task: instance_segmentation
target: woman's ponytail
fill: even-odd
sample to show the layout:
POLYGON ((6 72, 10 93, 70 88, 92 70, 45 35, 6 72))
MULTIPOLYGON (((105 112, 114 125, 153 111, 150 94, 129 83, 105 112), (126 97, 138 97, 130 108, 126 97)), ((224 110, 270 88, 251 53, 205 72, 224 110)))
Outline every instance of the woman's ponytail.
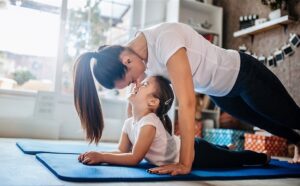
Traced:
POLYGON ((95 53, 93 52, 88 52, 79 56, 76 61, 74 67, 74 78, 73 76, 74 84, 74 101, 75 107, 80 119, 82 128, 86 131, 86 137, 90 142, 90 143, 94 142, 97 144, 100 140, 104 126, 103 116, 100 103, 95 84, 93 76, 91 69, 91 62, 94 57, 95 53))

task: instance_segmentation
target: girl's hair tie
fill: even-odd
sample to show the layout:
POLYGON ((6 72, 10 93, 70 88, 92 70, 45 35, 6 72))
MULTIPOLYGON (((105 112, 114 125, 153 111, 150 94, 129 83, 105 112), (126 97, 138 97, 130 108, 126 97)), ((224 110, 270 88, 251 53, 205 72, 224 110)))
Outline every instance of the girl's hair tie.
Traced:
POLYGON ((168 105, 172 100, 172 98, 168 99, 166 102, 165 100, 165 105, 168 105))

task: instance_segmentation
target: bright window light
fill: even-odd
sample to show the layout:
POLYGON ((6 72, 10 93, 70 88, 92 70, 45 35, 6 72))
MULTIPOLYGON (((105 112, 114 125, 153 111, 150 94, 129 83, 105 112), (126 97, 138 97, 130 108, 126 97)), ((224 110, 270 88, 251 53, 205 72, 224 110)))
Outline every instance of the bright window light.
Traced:
POLYGON ((53 57, 57 55, 58 39, 60 18, 58 14, 43 12, 38 10, 10 5, 5 9, 0 10, 0 23, 1 27, 0 32, 0 50, 20 54, 36 56, 53 57))

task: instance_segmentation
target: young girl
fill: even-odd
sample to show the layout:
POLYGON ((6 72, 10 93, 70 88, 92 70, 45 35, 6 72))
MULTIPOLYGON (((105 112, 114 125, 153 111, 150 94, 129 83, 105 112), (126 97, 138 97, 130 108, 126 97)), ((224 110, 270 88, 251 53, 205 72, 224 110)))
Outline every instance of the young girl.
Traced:
MULTIPOLYGON (((174 97, 172 89, 168 80, 161 76, 153 76, 145 79, 138 87, 135 87, 133 92, 129 98, 129 101, 132 107, 132 117, 126 120, 123 127, 121 137, 119 143, 119 151, 110 153, 94 152, 87 152, 79 156, 78 160, 85 164, 93 164, 106 163, 122 165, 136 165, 144 158, 150 163, 159 166, 170 164, 175 164, 179 162, 180 139, 176 136, 172 135, 172 125, 167 113, 171 107, 174 97)), ((251 151, 231 151, 226 148, 209 143, 199 138, 195 138, 194 148, 195 154, 192 168, 209 168, 213 167, 224 168, 234 167, 248 165, 264 165, 269 162, 270 157, 263 153, 258 153, 251 151)), ((162 174, 167 173, 162 171, 153 171, 151 168, 148 172, 162 174)), ((87 133, 88 138, 91 134, 87 133)))

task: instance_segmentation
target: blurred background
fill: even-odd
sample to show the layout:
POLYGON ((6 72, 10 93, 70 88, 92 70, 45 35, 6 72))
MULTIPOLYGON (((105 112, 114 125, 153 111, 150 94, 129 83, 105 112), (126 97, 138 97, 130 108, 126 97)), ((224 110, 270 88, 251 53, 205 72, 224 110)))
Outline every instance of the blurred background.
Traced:
MULTIPOLYGON (((73 88, 72 79, 74 62, 77 56, 83 52, 97 49, 100 45, 109 44, 125 44, 134 37, 136 31, 159 23, 171 21, 188 24, 214 44, 224 48, 233 49, 250 54, 258 58, 278 76, 294 99, 300 105, 300 54, 298 42, 300 32, 299 19, 300 9, 299 0, 284 1, 246 0, 242 1, 234 0, 108 0, 0 0, 0 138, 72 139, 81 141, 84 137, 73 103, 73 88), (283 55, 285 60, 278 58, 277 54, 283 55)), ((196 131, 196 137, 203 137, 216 143, 239 143, 243 149, 245 137, 243 133, 270 135, 263 131, 236 119, 223 111, 212 103, 207 95, 195 92, 197 102, 195 123, 196 131), (224 141, 216 141, 223 137, 224 141)), ((123 123, 126 118, 126 111, 127 105, 126 94, 129 90, 108 90, 97 84, 97 87, 104 113, 105 125, 102 141, 118 141, 123 123)), ((174 124, 174 134, 181 135, 178 129, 177 102, 175 102, 169 114, 174 124)), ((282 145, 284 150, 287 156, 287 146, 282 145)))

